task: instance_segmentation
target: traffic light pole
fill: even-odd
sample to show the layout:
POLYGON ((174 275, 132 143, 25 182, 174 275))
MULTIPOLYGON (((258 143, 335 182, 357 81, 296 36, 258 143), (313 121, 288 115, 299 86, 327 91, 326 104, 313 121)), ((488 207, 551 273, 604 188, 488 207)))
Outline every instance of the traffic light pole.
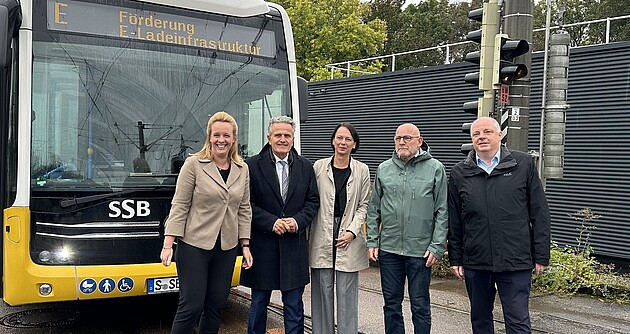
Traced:
POLYGON ((493 88, 493 67, 494 45, 495 36, 498 31, 499 17, 497 0, 491 0, 484 4, 484 13, 482 23, 482 32, 480 52, 481 57, 480 62, 480 68, 479 89, 484 91, 484 95, 479 100, 477 117, 486 117, 492 115, 495 109, 495 92, 493 88))
MULTIPOLYGON (((530 105, 531 75, 528 73, 525 77, 515 80, 510 87, 509 96, 509 103, 504 111, 509 113, 507 120, 507 124, 501 124, 504 135, 508 135, 507 146, 512 149, 527 152, 528 150, 528 140, 530 105)), ((517 1, 504 1, 504 32, 513 39, 525 40, 531 43, 533 32, 533 20, 534 0, 519 0, 517 1)), ((523 55, 515 58, 515 62, 525 64, 528 69, 531 68, 531 52, 528 52, 523 55)), ((497 119, 500 123, 502 119, 497 119)))
MULTIPOLYGON (((474 101, 465 102, 462 107, 464 112, 474 114, 477 118, 487 116, 495 117, 495 91, 493 82, 494 70, 495 37, 498 32, 499 22, 499 11, 498 0, 489 0, 483 3, 483 7, 472 10, 468 13, 468 18, 481 23, 481 29, 469 32, 466 36, 466 39, 480 44, 480 50, 466 54, 465 60, 479 65, 479 71, 465 74, 464 82, 476 85, 482 91, 484 96, 474 101)), ((472 144, 468 143, 461 146, 461 152, 466 155, 472 148, 472 144)), ((462 132, 470 134, 470 128, 472 123, 464 123, 462 126, 462 132)))

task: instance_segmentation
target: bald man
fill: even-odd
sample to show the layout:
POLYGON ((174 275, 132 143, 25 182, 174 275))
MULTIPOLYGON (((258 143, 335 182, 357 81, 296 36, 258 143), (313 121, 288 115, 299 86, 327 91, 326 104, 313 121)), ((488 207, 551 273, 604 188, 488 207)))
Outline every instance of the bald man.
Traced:
POLYGON ((401 306, 404 295, 405 278, 408 280, 408 289, 415 333, 429 333, 431 326, 429 287, 431 276, 431 266, 444 255, 448 224, 447 207, 447 180, 444 167, 439 161, 431 156, 429 147, 423 140, 418 129, 415 125, 407 123, 398 127, 394 138, 395 150, 391 158, 380 164, 377 170, 367 216, 367 238, 368 254, 371 260, 379 262, 384 305, 385 333, 405 333, 401 306))
POLYGON ((502 132, 497 120, 487 117, 481 117, 472 124, 470 133, 474 149, 465 159, 454 166, 450 173, 449 186, 449 258, 452 270, 458 278, 464 279, 471 306, 471 320, 473 333, 494 333, 493 311, 496 292, 498 291, 502 305, 507 333, 532 333, 528 308, 532 270, 537 274, 541 274, 549 262, 550 250, 550 213, 543 189, 532 157, 522 152, 511 151, 501 145, 502 132))

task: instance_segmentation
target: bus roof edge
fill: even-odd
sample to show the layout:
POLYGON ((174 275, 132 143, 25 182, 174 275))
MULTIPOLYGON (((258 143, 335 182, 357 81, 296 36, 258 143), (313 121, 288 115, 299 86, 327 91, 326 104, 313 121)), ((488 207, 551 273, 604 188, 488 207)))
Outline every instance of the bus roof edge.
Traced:
POLYGON ((215 13, 239 17, 248 17, 268 13, 270 10, 268 6, 264 0, 235 0, 231 1, 219 0, 189 0, 185 1, 177 0, 141 0, 139 1, 150 3, 165 5, 179 8, 183 7, 189 9, 215 13))

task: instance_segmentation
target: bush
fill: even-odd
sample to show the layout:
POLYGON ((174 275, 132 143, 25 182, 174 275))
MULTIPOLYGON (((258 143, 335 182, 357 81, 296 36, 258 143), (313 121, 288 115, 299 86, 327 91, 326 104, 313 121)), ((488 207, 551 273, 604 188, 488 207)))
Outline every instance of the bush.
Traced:
POLYGON ((630 305, 630 276, 617 274, 613 264, 601 264, 591 254, 592 250, 588 241, 594 226, 586 224, 602 216, 594 214, 589 208, 585 208, 569 215, 577 221, 581 221, 581 225, 578 229, 577 246, 574 248, 569 246, 559 247, 556 243, 552 243, 550 258, 550 265, 542 275, 533 277, 533 288, 542 291, 556 294, 569 295, 585 294, 597 297, 604 301, 630 305))
POLYGON ((436 262, 432 267, 432 276, 434 277, 449 278, 453 278, 455 277, 450 268, 450 266, 448 258, 448 252, 446 252, 442 258, 442 259, 436 262))
POLYGON ((559 247, 554 243, 551 250, 550 265, 542 275, 533 277, 533 288, 540 291, 564 295, 589 295, 597 297, 605 301, 623 304, 630 304, 630 278, 626 275, 620 275, 614 272, 614 265, 600 263, 592 256, 590 247, 580 251, 568 246, 559 247))

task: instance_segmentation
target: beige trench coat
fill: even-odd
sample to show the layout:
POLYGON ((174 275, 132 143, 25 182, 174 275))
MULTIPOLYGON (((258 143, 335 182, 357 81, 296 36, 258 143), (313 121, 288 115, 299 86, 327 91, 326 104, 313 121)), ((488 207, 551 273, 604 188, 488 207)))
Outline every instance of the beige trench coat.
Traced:
MULTIPOLYGON (((346 206, 339 230, 340 235, 347 231, 353 232, 356 236, 346 250, 338 249, 334 269, 345 272, 355 272, 367 268, 369 264, 367 253, 366 240, 363 228, 366 218, 367 208, 371 190, 369 169, 367 165, 352 158, 350 163, 351 173, 346 185, 347 197, 346 206)), ((331 163, 332 157, 316 161, 314 167, 320 198, 320 205, 318 213, 310 229, 309 242, 309 259, 311 268, 333 268, 333 224, 335 189, 331 163)))

